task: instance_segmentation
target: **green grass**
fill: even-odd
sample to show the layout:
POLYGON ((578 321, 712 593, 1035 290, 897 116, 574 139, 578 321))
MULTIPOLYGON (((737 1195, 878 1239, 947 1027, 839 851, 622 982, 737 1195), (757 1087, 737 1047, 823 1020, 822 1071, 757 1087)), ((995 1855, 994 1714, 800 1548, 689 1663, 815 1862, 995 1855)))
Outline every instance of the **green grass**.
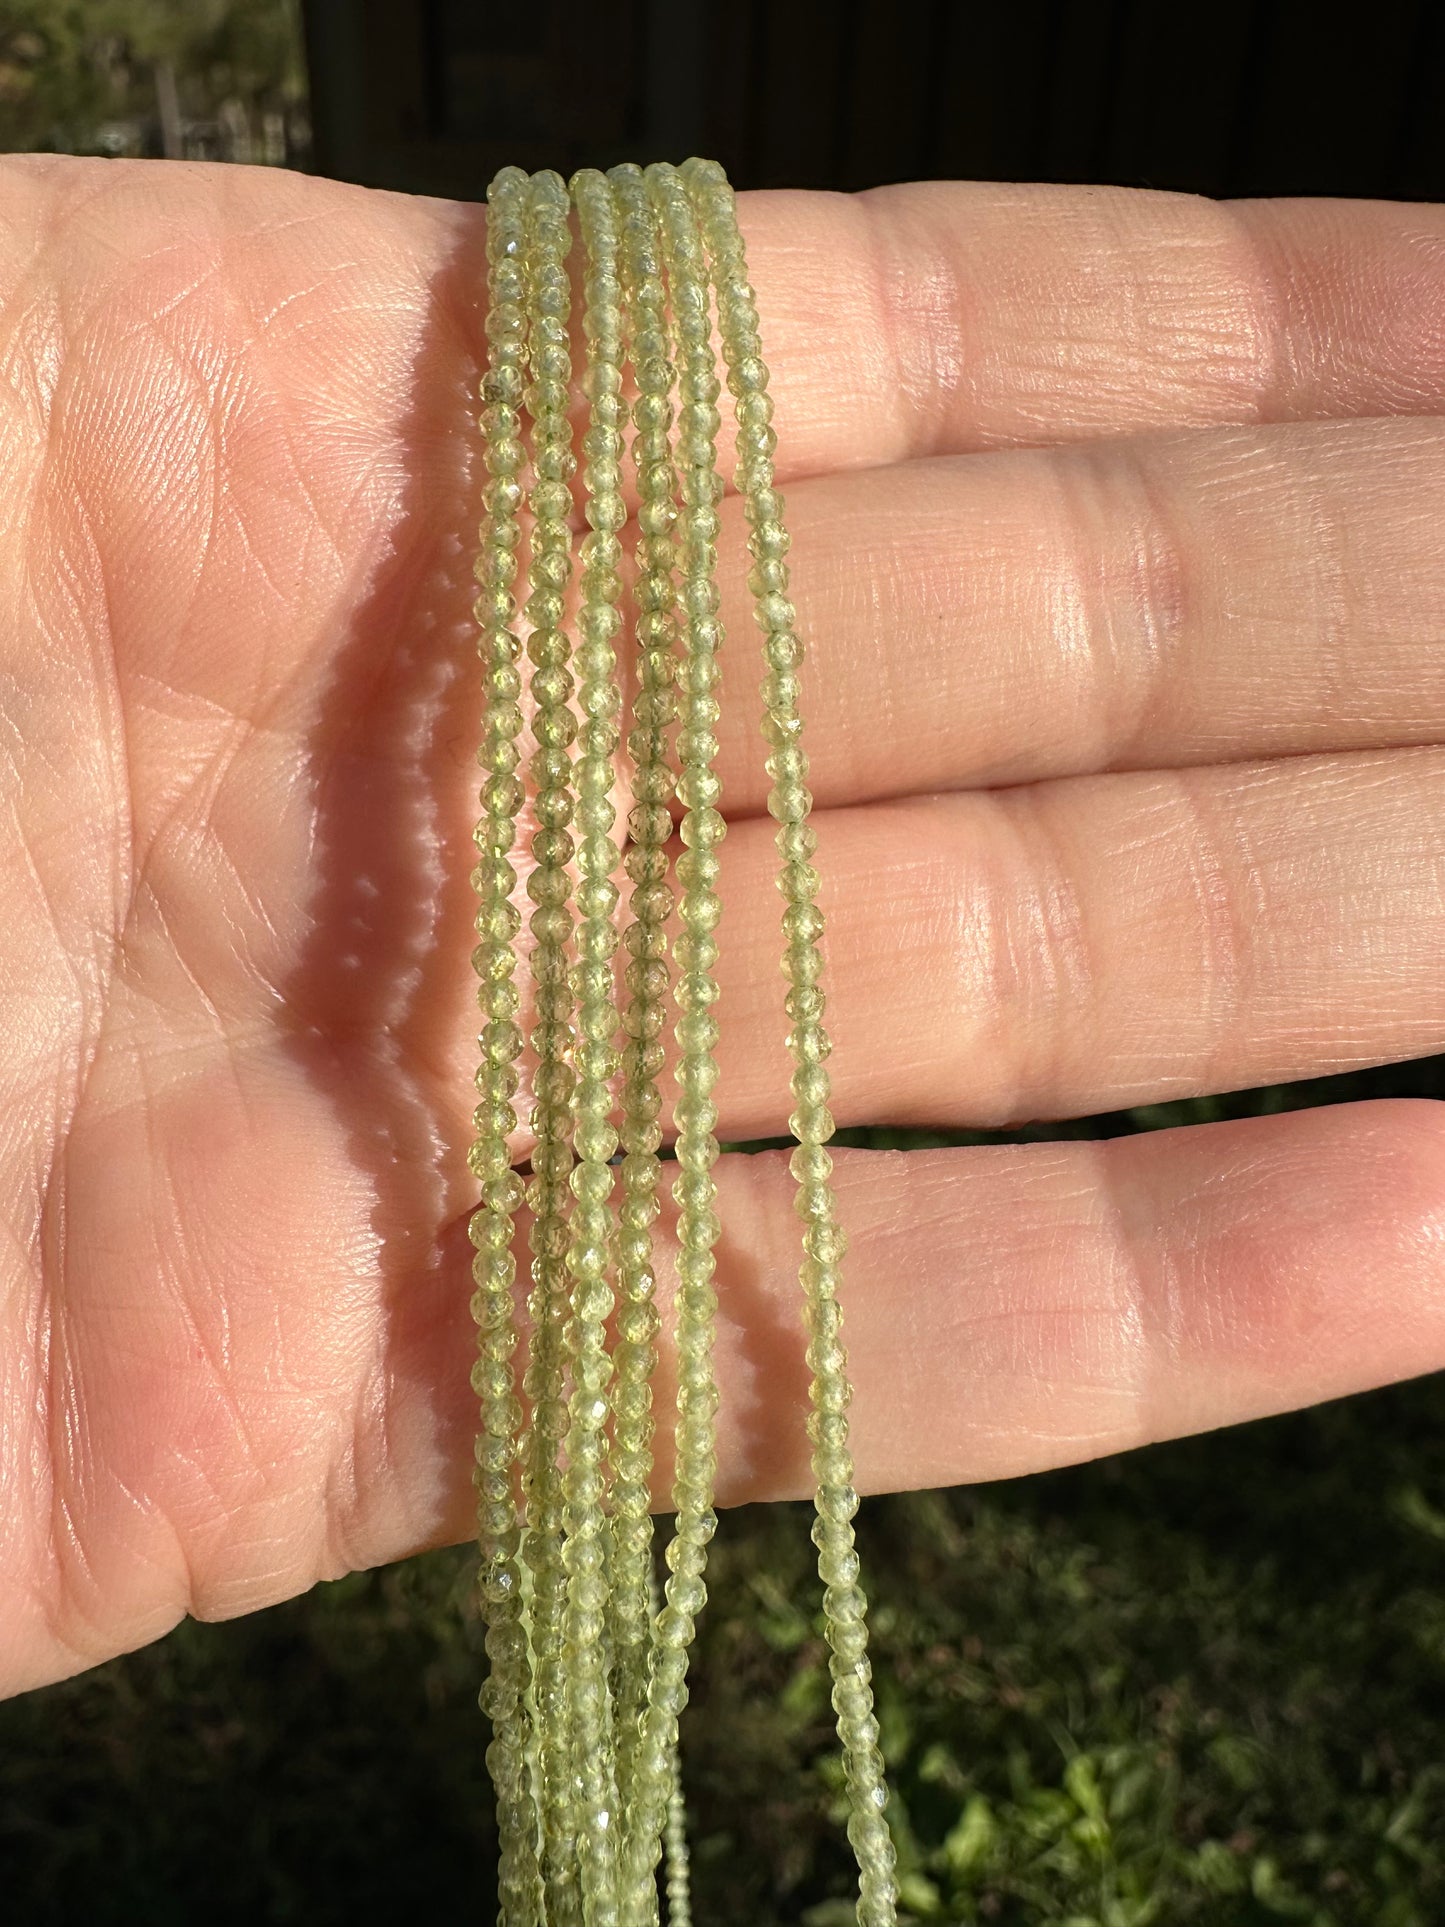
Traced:
MULTIPOLYGON (((907 1916, 919 1920, 1110 1927, 1293 1922, 1328 1927, 1436 1927, 1445 1905, 1445 1375, 1287 1417, 1017 1482, 866 1501, 858 1519, 907 1916)), ((484 1664, 464 1548, 323 1587, 294 1603, 224 1626, 185 1625, 154 1648, 0 1707, 0 1879, 15 1923, 363 1922, 457 1910, 491 1920, 493 1832, 476 1693, 484 1664)), ((807 1504, 727 1512, 714 1548, 683 1734, 699 1927, 844 1927, 853 1878, 841 1807, 807 1504)), ((1438 1064, 1223 1101, 1220 1112, 1440 1085, 1438 1064)), ((1177 1121, 1172 1113, 1093 1121, 1091 1132, 1177 1121)))

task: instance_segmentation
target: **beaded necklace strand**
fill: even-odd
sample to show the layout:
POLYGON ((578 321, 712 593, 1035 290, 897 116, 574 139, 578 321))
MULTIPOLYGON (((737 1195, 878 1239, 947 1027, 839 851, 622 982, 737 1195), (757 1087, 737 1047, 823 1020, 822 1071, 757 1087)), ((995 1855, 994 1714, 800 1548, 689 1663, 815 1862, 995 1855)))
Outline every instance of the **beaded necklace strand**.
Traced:
POLYGON ((504 169, 489 187, 487 367, 481 390, 486 486, 475 601, 485 688, 475 962, 483 1024, 470 1167, 482 1190, 473 1219, 479 1586, 490 1672, 479 1700, 493 1727, 486 1760, 498 1798, 500 1927, 658 1927, 661 1858, 669 1927, 690 1927, 690 1878, 677 1735, 715 1516, 716 1110, 720 812, 718 539, 720 354, 736 417, 736 485, 749 523, 750 585, 764 648, 763 722, 783 898, 782 930, 802 1258, 818 1561, 862 1927, 894 1927, 897 1891, 852 1518, 858 1509, 847 1430, 850 1389, 836 1288, 846 1240, 835 1214, 817 869, 799 704, 803 645, 794 625, 766 370, 732 190, 716 162, 558 174, 504 169), (650 1505, 658 1324, 651 1228, 660 1210, 662 1073, 669 987, 674 1007, 677 1258, 674 1522, 659 1586, 650 1505), (517 581, 525 511, 535 831, 532 837, 533 1153, 527 1182, 509 1164, 521 1051, 514 854, 523 800, 517 581), (613 794, 622 705, 615 640, 622 628, 625 435, 636 492, 627 848, 619 850, 613 794), (583 520, 574 583, 569 252, 574 205, 583 260, 583 520), (515 1378, 514 1215, 524 1198, 532 1215, 525 1431, 515 1378), (631 881, 622 1009, 615 988, 619 864, 631 881), (672 798, 682 806, 674 887, 668 876, 672 798), (667 919, 680 920, 669 985, 667 919), (675 721, 678 777, 671 776, 667 731, 675 721))

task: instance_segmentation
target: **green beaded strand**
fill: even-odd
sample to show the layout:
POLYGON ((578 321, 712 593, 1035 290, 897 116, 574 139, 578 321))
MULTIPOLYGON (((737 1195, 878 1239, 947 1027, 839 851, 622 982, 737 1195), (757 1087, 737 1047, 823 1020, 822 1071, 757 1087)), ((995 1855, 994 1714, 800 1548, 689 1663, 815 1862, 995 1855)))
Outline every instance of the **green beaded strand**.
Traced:
MULTIPOLYGON (((672 1754, 665 1831, 665 1887, 668 1903, 668 1927, 691 1927, 691 1897, 690 1858, 686 1830, 686 1812, 679 1751, 674 1747, 672 1754)), ((654 1618, 661 1607, 660 1589, 655 1568, 650 1573, 649 1599, 654 1618)))
POLYGON ((716 1081, 716 980, 719 858, 716 852, 727 828, 718 809, 721 781, 712 767, 717 754, 716 655, 722 641, 716 582, 717 503, 724 489, 717 470, 718 380, 711 336, 703 251, 694 216, 675 169, 658 163, 646 170, 645 182, 660 222, 676 337, 679 385, 678 446, 681 504, 678 520, 682 582, 683 716, 677 743, 681 772, 676 787, 685 812, 679 833, 686 849, 677 864, 683 931, 675 945, 679 1095, 674 1114, 679 1175, 671 1190, 679 1209, 676 1355, 678 1380, 673 1536, 667 1550, 666 1605, 657 1617, 648 1692, 638 1743, 625 1892, 634 1907, 644 1904, 656 1865, 673 1781, 678 1715, 687 1702, 686 1671, 696 1618, 705 1602, 706 1549, 717 1527, 714 1509, 716 1387, 712 1366, 716 1296, 712 1284, 720 1223, 714 1211, 717 1110, 710 1097, 716 1081))
POLYGON ((848 1379, 836 1285, 845 1243, 833 1206, 818 881, 798 705, 801 647, 791 603, 767 376, 731 188, 714 162, 582 172, 572 180, 584 250, 587 432, 579 628, 580 744, 564 612, 571 565, 569 192, 557 174, 502 170, 489 191, 489 368, 482 390, 486 492, 476 607, 487 694, 475 964, 484 1025, 471 1167, 483 1194, 472 1220, 480 1590, 491 1671, 480 1699, 494 1726, 487 1760, 498 1794, 501 1927, 656 1927, 656 1864, 664 1853, 670 1927, 690 1927, 690 1878, 677 1740, 715 1510, 715 1080, 720 781, 717 775, 719 411, 711 294, 737 421, 738 481, 750 527, 751 585, 768 669, 762 688, 781 872, 798 1211, 801 1218, 819 1566, 859 1880, 859 1927, 893 1927, 897 1892, 855 1540, 848 1379), (669 1579, 660 1605, 649 1514, 657 1315, 650 1228, 657 1214, 671 820, 673 790, 682 804, 677 1001, 678 1402, 669 1579), (534 1152, 526 1191, 507 1158, 519 1082, 513 850, 521 800, 515 583, 522 497, 521 402, 532 419, 528 600, 537 831, 533 838, 534 1152), (613 760, 620 733, 615 647, 621 589, 623 367, 633 360, 638 688, 628 746, 634 764, 625 1050, 616 1052, 613 760), (514 1213, 524 1194, 532 1213, 528 1430, 515 1389, 514 1213), (679 639, 683 703, 674 786, 666 751, 679 639), (622 1203, 614 1218, 612 1155, 621 1144, 622 1203), (576 856, 579 881, 574 934, 568 866, 576 856), (613 1084, 621 1070, 621 1130, 612 1127, 613 1084), (607 1318, 616 1308, 617 1348, 608 1356, 607 1318), (524 1517, 513 1486, 521 1460, 524 1517))
POLYGON ((526 1748, 531 1674, 518 1561, 522 1529, 513 1478, 521 1416, 512 1360, 518 1341, 514 1300, 513 1218, 524 1189, 508 1157, 520 1048, 515 940, 522 919, 512 899, 517 877, 510 861, 524 788, 517 776, 521 645, 513 629, 520 501, 522 368, 526 332, 524 250, 526 176, 512 168, 499 175, 488 194, 489 368, 482 385, 482 425, 488 474, 476 604, 487 702, 478 763, 491 774, 481 793, 485 814, 474 835, 481 855, 472 879, 479 898, 474 956, 480 1006, 486 1017, 469 1169, 483 1186, 483 1202, 469 1222, 479 1346, 471 1381, 482 1408, 474 1480, 478 1495, 479 1585, 490 1671, 479 1698, 495 1734, 485 1757, 496 1789, 499 1839, 499 1921, 502 1927, 540 1927, 543 1903, 537 1875, 538 1813, 526 1748))
POLYGON ((662 1033, 670 981, 665 923, 674 906, 667 847, 672 831, 667 729, 675 717, 676 623, 675 475, 671 446, 673 380, 655 219, 638 166, 627 164, 608 172, 622 214, 622 259, 629 349, 636 387, 631 450, 638 497, 635 588, 637 691, 628 746, 634 773, 626 868, 631 882, 625 1025, 621 1142, 623 1152, 614 1421, 613 1519, 615 1552, 611 1614, 616 1673, 615 1692, 619 1790, 625 1812, 631 1810, 636 1735, 645 1701, 653 1617, 649 1590, 655 1585, 651 1499, 653 1420, 651 1387, 659 1331, 651 1228, 659 1213, 662 1033))
POLYGON ((527 242, 531 269, 528 409, 532 419, 531 553, 527 604, 536 750, 532 762, 538 824, 531 846, 536 866, 527 881, 534 946, 531 957, 536 1023, 529 1038, 538 1060, 531 1125, 536 1142, 526 1200, 535 1217, 531 1228, 533 1341, 524 1386, 532 1409, 526 1481, 528 1509, 524 1556, 533 1575, 533 1640, 538 1759, 541 1777, 542 1860, 548 1927, 584 1927, 577 1861, 577 1793, 570 1750, 563 1620, 567 1585, 562 1553, 564 1494, 557 1449, 567 1430, 562 1339, 569 1306, 567 1255, 574 1075, 571 1061, 573 1003, 566 946, 573 924, 567 866, 574 854, 570 745, 576 734, 563 595, 570 575, 570 480, 575 470, 569 418, 570 206, 566 185, 554 171, 533 175, 529 187, 527 242))
POLYGON ((576 1201, 572 1216, 571 1427, 567 1442, 565 1562, 569 1581, 566 1640, 574 1776, 579 1786, 579 1851, 586 1927, 616 1927, 618 1807, 604 1642, 609 1585, 608 1532, 604 1518, 607 1388, 612 1372, 605 1325, 614 1297, 609 1275, 616 1243, 611 1158, 619 1140, 610 1120, 618 1019, 613 978, 619 849, 608 833, 616 818, 611 796, 620 703, 612 638, 620 626, 620 531, 627 519, 621 491, 622 339, 617 231, 612 191, 603 174, 584 169, 571 182, 586 257, 584 331, 589 346, 585 384, 591 417, 584 443, 587 535, 583 542, 579 648, 581 752, 575 767, 578 830, 577 1020, 575 1145, 579 1158, 570 1180, 576 1201))
POLYGON ((859 1927, 892 1927, 896 1917, 895 1853, 884 1813, 887 1796, 867 1651, 866 1612, 852 1522, 857 1506, 846 1414, 851 1395, 836 1287, 846 1240, 836 1219, 826 1142, 833 1134, 821 970, 822 915, 814 901, 820 880, 809 860, 815 849, 799 703, 798 669, 804 654, 788 589, 787 538, 771 459, 776 445, 756 310, 731 188, 717 163, 693 159, 681 169, 706 238, 729 385, 736 404, 739 491, 744 497, 754 565, 749 577, 768 670, 763 683, 771 813, 778 823, 785 960, 794 1110, 788 1128, 799 1141, 789 1165, 799 1186, 795 1206, 805 1225, 802 1278, 810 1339, 812 1463, 816 1490, 815 1544, 818 1548, 837 1727, 843 1750, 851 1812, 847 1829, 860 1867, 859 1927))
POLYGON ((665 1883, 668 1902, 668 1927, 691 1927, 690 1868, 686 1831, 685 1799, 681 1780, 680 1757, 675 1748, 672 1755, 666 1819, 665 1854, 665 1883))

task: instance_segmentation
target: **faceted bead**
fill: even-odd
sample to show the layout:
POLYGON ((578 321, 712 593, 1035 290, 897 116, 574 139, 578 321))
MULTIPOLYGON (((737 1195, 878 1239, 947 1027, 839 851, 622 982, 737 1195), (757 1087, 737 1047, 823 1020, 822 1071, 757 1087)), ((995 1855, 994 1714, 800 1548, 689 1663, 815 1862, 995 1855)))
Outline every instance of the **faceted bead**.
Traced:
POLYGON ((638 844, 661 844, 668 840, 672 832, 672 822, 670 813, 664 805, 653 803, 636 803, 628 815, 628 833, 638 844))
MULTIPOLYGON (((821 880, 815 867, 805 862, 786 862, 777 880, 779 890, 794 903, 800 903, 814 898, 820 887, 821 880)), ((821 920, 815 934, 821 934, 821 920)), ((791 934, 785 924, 785 936, 791 934)))
POLYGON ((716 927, 721 917, 721 903, 715 893, 703 890, 692 894, 684 899, 680 912, 684 921, 693 928, 711 931, 716 927))
POLYGON ((665 850, 639 843, 628 850, 624 858, 624 865, 630 879, 637 885, 660 883, 669 874, 669 859, 665 850))
POLYGON ((801 986, 812 985, 821 973, 822 961, 820 954, 815 950, 804 947, 788 951, 783 960, 783 970, 793 984, 801 986))
POLYGON ((791 1081, 793 1095, 800 1105, 820 1105, 826 1103, 831 1093, 831 1081, 827 1070, 820 1064, 803 1063, 794 1071, 791 1081))

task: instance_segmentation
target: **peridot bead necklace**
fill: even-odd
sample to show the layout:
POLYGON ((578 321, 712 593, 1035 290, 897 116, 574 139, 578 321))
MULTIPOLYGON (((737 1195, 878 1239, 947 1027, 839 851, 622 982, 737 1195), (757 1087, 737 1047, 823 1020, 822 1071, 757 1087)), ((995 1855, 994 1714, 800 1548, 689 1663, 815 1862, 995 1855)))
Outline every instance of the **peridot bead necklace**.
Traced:
POLYGON ((488 475, 476 602, 485 685, 475 964, 484 1023, 471 1166, 483 1189, 474 1217, 479 1581, 490 1673, 480 1698, 494 1731, 486 1759, 497 1793, 501 1927, 657 1927, 657 1863, 664 1855, 668 1927, 690 1927, 689 1875, 677 1735, 715 1514, 716 1110, 718 847, 726 833, 716 761, 721 625, 717 582, 719 342, 737 423, 737 485, 750 527, 751 587, 764 640, 764 727, 779 855, 798 1211, 802 1218, 818 1561, 859 1883, 859 1927, 892 1927, 895 1875, 854 1534, 847 1363, 836 1291, 845 1240, 834 1211, 815 845, 799 710, 800 640, 791 603, 766 370, 731 187, 715 162, 559 175, 504 169, 489 188, 487 367, 481 418, 488 475), (657 1324, 651 1229, 659 1209, 663 1047, 669 988, 667 921, 675 907, 683 928, 673 945, 678 1229, 674 1521, 662 1591, 653 1562, 650 1501, 657 1324), (533 1152, 526 1186, 509 1165, 521 1049, 513 855, 522 800, 516 579, 525 512, 536 830, 532 838, 533 1152), (632 798, 625 855, 614 838, 614 760, 621 736, 616 639, 623 628, 624 451, 637 500, 630 633, 636 691, 627 741, 632 798), (570 219, 574 204, 583 259, 583 537, 569 634, 572 492, 570 219), (514 1214, 524 1196, 532 1214, 526 1431, 515 1383, 514 1214), (615 992, 619 862, 630 879, 625 1008, 615 992), (682 805, 675 893, 669 878, 672 797, 682 805), (677 720, 677 779, 670 774, 667 728, 677 720))

